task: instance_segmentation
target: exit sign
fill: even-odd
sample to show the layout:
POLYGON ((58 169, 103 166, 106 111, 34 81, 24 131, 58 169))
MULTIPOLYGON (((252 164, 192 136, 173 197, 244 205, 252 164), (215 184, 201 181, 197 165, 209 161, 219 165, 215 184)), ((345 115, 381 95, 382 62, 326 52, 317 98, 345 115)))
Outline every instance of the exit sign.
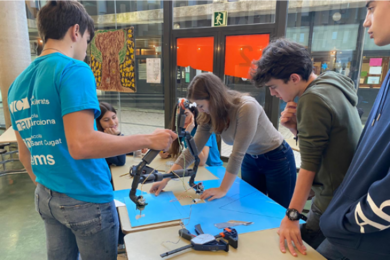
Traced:
POLYGON ((227 26, 227 13, 226 11, 222 11, 220 12, 214 12, 213 17, 212 26, 214 27, 223 26, 227 26))

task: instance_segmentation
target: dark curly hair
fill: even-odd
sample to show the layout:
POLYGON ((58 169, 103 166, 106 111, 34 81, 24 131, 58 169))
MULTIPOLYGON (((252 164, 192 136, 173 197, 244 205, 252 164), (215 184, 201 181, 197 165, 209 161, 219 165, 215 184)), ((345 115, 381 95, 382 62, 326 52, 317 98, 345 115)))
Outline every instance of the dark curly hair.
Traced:
POLYGON ((301 76, 303 80, 307 81, 313 70, 313 63, 309 52, 304 46, 283 38, 282 39, 278 39, 270 43, 263 51, 262 57, 259 60, 254 62, 255 68, 251 70, 252 83, 258 87, 262 87, 273 78, 283 80, 286 84, 289 80, 291 74, 295 73, 301 76))

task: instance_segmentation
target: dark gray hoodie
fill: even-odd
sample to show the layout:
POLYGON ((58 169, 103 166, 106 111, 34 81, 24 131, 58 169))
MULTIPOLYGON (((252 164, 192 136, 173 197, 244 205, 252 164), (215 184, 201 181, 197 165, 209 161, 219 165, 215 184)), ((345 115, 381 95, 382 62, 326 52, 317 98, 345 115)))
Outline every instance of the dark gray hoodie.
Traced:
POLYGON ((299 99, 297 110, 297 114, 299 145, 301 154, 302 162, 301 168, 311 171, 316 172, 312 187, 316 195, 314 203, 323 213, 333 197, 335 191, 341 183, 347 171, 355 151, 362 129, 362 124, 356 106, 358 98, 354 86, 353 81, 349 78, 334 72, 325 72, 319 76, 311 83, 299 99))

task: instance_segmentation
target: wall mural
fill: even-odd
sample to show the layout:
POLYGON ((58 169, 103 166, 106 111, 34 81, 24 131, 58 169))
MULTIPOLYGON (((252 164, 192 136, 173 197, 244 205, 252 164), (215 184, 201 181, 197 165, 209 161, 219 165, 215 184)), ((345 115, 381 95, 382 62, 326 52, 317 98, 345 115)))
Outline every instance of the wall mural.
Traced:
POLYGON ((105 91, 128 92, 132 93, 136 92, 135 79, 135 54, 134 27, 129 27, 131 28, 116 30, 99 30, 95 32, 95 36, 91 42, 90 47, 90 65, 94 74, 97 86, 97 89, 105 91))

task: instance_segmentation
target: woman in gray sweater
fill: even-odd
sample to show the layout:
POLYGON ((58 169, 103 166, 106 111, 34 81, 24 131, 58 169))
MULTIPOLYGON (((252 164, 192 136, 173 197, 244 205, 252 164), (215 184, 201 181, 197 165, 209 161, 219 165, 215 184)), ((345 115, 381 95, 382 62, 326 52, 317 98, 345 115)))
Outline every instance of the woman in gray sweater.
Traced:
MULTIPOLYGON (((255 99, 246 94, 231 90, 216 76, 210 73, 204 73, 195 77, 189 85, 187 98, 192 102, 196 102, 200 114, 197 120, 199 126, 194 138, 198 151, 202 149, 212 133, 220 134, 224 142, 234 147, 230 156, 224 177, 220 187, 205 190, 200 199, 209 198, 209 201, 225 196, 232 185, 241 166, 242 179, 280 204, 287 208, 291 199, 294 190, 296 178, 296 167, 293 153, 290 147, 283 139, 282 135, 277 131, 269 120, 263 109, 255 99)), ((171 170, 183 169, 183 165, 189 165, 195 160, 187 149, 176 161, 171 170)), ((158 195, 165 186, 169 180, 165 179, 162 181, 154 184, 150 191, 158 195)))

